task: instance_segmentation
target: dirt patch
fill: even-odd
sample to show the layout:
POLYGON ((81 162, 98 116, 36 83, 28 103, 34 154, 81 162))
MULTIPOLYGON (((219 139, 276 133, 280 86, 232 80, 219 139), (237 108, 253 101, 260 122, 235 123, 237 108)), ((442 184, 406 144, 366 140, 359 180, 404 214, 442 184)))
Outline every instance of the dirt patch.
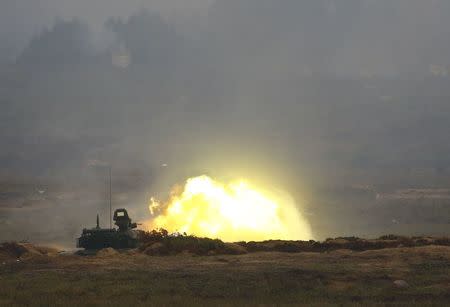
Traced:
POLYGON ((0 244, 0 257, 4 259, 9 259, 7 258, 14 259, 23 258, 35 256, 52 256, 57 254, 58 250, 48 247, 36 246, 32 244, 28 243, 5 242, 0 244))
POLYGON ((96 255, 98 257, 111 257, 115 256, 119 254, 115 249, 111 248, 105 248, 100 250, 99 250, 96 255))

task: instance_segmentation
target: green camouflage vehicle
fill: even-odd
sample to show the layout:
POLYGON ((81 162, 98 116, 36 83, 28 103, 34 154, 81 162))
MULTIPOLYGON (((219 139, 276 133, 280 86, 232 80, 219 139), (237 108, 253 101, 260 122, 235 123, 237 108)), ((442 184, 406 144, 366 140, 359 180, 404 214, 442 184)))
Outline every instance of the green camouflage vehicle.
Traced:
POLYGON ((77 240, 77 247, 91 250, 101 249, 110 247, 116 249, 136 248, 138 243, 137 238, 137 233, 133 229, 137 228, 137 224, 132 222, 131 218, 129 217, 126 209, 117 209, 114 213, 113 219, 117 228, 100 228, 98 214, 97 217, 97 225, 95 228, 87 229, 83 229, 81 236, 77 240))

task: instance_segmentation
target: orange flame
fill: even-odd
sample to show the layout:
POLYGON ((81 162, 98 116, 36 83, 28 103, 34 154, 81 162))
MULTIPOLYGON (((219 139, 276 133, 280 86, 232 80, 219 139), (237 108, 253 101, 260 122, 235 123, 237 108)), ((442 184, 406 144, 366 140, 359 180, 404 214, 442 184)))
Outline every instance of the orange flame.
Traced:
POLYGON ((168 202, 163 205, 152 198, 149 207, 150 213, 156 217, 146 225, 150 229, 163 228, 171 232, 177 232, 221 239, 225 241, 242 241, 280 239, 288 240, 311 239, 311 231, 309 225, 299 212, 292 199, 286 194, 258 190, 243 180, 232 182, 228 184, 222 184, 206 176, 202 176, 188 179, 183 189, 174 189, 168 202))

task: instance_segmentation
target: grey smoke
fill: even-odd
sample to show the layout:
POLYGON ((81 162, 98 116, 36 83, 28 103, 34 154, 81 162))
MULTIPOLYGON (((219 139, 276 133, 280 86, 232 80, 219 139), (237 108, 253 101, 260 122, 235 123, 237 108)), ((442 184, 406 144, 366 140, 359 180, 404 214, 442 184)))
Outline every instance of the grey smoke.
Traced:
MULTIPOLYGON (((370 209, 374 199, 362 200, 351 193, 350 201, 341 195, 324 199, 329 190, 352 187, 357 184, 374 186, 378 189, 403 185, 445 185, 450 164, 448 86, 450 66, 450 3, 445 0, 422 1, 418 0, 245 0, 109 1, 5 0, 0 5, 0 146, 0 175, 4 180, 30 178, 44 182, 63 182, 66 189, 81 189, 83 197, 69 199, 70 207, 60 211, 61 221, 69 221, 63 210, 83 208, 72 228, 75 234, 80 224, 104 204, 93 205, 104 198, 103 174, 86 168, 91 160, 108 161, 116 168, 117 205, 132 207, 139 216, 145 216, 145 202, 151 192, 164 196, 171 185, 191 176, 207 173, 224 179, 239 176, 283 187, 300 199, 309 197, 311 214, 320 236, 332 232, 348 233, 346 209, 357 215, 370 209), (348 209, 347 202, 362 204, 358 210, 348 209)), ((378 233, 382 227, 374 221, 375 226, 355 225, 355 231, 364 234, 378 233)), ((59 209, 60 201, 54 200, 52 205, 59 209)))

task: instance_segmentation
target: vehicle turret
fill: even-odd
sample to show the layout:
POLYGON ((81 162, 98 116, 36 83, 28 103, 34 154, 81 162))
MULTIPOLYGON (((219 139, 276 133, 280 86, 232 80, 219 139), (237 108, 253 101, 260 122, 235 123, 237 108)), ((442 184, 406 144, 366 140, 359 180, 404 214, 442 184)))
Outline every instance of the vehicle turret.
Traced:
POLYGON ((97 215, 96 223, 96 227, 88 229, 87 228, 83 229, 81 236, 77 239, 77 247, 91 250, 106 248, 110 247, 118 249, 134 248, 137 247, 137 234, 133 229, 137 228, 137 224, 132 222, 131 218, 130 218, 126 209, 117 209, 114 213, 113 219, 118 229, 114 228, 101 228, 99 222, 99 215, 97 215))

